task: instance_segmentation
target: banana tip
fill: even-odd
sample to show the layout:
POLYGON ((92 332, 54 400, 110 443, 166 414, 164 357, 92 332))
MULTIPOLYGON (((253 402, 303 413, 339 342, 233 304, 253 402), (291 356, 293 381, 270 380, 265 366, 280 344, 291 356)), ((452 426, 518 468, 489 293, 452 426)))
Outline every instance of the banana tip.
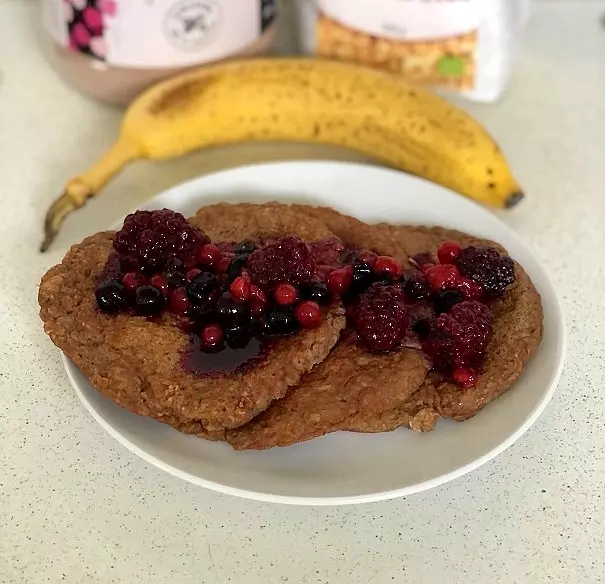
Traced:
POLYGON ((518 191, 508 196, 508 197, 505 202, 505 206, 508 210, 509 209, 515 206, 521 202, 524 198, 525 196, 523 192, 522 191, 518 191))
POLYGON ((39 249, 40 252, 43 253, 47 251, 52 243, 55 237, 55 233, 46 233, 42 242, 39 249))

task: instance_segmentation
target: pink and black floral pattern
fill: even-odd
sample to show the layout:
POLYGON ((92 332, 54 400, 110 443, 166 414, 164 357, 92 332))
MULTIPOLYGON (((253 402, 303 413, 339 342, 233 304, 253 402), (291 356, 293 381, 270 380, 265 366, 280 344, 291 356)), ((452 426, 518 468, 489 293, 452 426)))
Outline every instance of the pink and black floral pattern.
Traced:
POLYGON ((115 15, 117 8, 116 0, 64 0, 63 8, 64 12, 64 18, 68 28, 69 40, 69 48, 74 51, 84 53, 101 60, 106 59, 107 47, 103 35, 107 19, 115 15))

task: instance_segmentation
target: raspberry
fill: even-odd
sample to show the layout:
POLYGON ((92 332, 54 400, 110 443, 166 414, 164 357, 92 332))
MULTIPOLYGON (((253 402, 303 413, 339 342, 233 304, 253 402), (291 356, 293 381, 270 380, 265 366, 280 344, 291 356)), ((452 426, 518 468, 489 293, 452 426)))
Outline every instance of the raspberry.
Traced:
POLYGON ((255 284, 262 287, 269 287, 283 281, 298 285, 310 281, 315 271, 315 261, 309 247, 300 238, 288 235, 253 252, 248 259, 247 267, 255 284))
POLYGON ((138 211, 127 216, 121 229, 116 235, 114 242, 114 247, 119 254, 122 262, 129 270, 147 269, 151 271, 163 269, 169 258, 178 258, 182 260, 189 257, 193 257, 197 248, 210 241, 202 231, 193 228, 183 216, 168 209, 160 211, 138 211))
POLYGON ((493 316, 489 308, 477 301, 464 301, 454 306, 449 313, 441 314, 433 323, 430 333, 423 343, 423 349, 432 361, 434 368, 447 373, 458 367, 476 368, 481 365, 489 341, 491 337, 493 316))
POLYGON ((404 294, 399 286, 386 286, 374 283, 364 294, 360 296, 353 316, 354 324, 360 339, 371 351, 384 352, 395 349, 399 344, 405 335, 408 323, 408 313, 405 305, 404 294))
POLYGON ((461 250, 460 246, 457 242, 453 241, 445 241, 439 246, 437 254, 439 261, 443 264, 453 264, 456 258, 459 254, 461 250))
POLYGON ((495 248, 479 248, 471 246, 462 250, 456 259, 456 263, 461 273, 472 280, 481 285, 486 295, 493 298, 501 296, 507 287, 515 281, 514 262, 510 257, 502 255, 495 248))
POLYGON ((460 276, 455 284, 455 288, 462 293, 465 299, 470 300, 481 300, 484 294, 482 286, 470 279, 463 276, 460 276))
POLYGON ((444 288, 450 288, 455 287, 456 282, 460 277, 458 270, 455 266, 447 264, 442 264, 428 268, 424 273, 430 287, 434 291, 438 291, 444 288))

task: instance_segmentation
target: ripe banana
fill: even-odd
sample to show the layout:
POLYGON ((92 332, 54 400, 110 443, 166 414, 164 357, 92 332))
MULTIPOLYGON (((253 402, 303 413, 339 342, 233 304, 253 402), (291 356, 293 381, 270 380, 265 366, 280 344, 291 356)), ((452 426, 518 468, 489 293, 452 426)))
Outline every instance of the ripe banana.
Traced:
POLYGON ((524 197, 499 148, 485 130, 467 114, 426 89, 385 73, 348 64, 316 59, 285 58, 248 60, 219 64, 181 75, 156 85, 141 95, 126 112, 118 140, 103 158, 81 175, 68 181, 62 196, 53 204, 47 213, 42 251, 48 248, 65 217, 95 194, 131 160, 146 158, 159 160, 176 157, 203 147, 246 141, 304 141, 340 145, 363 152, 392 166, 443 185, 483 203, 508 208, 524 197))

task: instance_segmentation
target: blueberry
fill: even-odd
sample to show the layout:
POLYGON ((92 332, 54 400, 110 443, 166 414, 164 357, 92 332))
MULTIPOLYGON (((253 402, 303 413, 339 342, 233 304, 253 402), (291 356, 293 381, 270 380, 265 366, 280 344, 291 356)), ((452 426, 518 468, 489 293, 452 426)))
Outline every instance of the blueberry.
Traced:
POLYGON ((116 313, 126 306, 127 293, 126 289, 119 281, 109 279, 103 282, 96 288, 95 293, 97 304, 100 310, 107 313, 116 313))
POLYGON ((242 270, 245 267, 248 257, 249 256, 240 254, 235 256, 231 261, 228 268, 228 278, 231 283, 234 280, 239 276, 242 270))
POLYGON ((228 327, 224 329, 225 336, 228 346, 234 349, 240 349, 246 347, 249 343, 253 334, 252 326, 248 325, 237 325, 232 327, 228 327))
POLYGON ((235 303, 227 291, 218 301, 216 307, 219 320, 224 327, 228 328, 248 323, 250 319, 249 309, 243 304, 235 303))
POLYGON ((146 285, 138 287, 135 294, 135 306, 138 313, 144 315, 153 315, 161 313, 164 308, 165 302, 165 298, 161 290, 153 286, 146 285))
POLYGON ((424 276, 420 271, 414 269, 404 270, 404 279, 403 290, 410 299, 416 300, 420 300, 428 297, 429 293, 429 290, 427 282, 424 276))
POLYGON ((201 324, 206 324, 216 322, 216 301, 212 298, 191 308, 188 313, 191 319, 201 324))
POLYGON ((464 300, 464 296, 460 291, 452 289, 444 289, 436 293, 434 297, 434 305, 437 314, 447 313, 457 304, 464 300))
POLYGON ((326 285, 322 282, 318 282, 316 283, 301 285, 300 290, 300 295, 302 299, 311 300, 316 302, 321 305, 329 303, 330 297, 326 285))
POLYGON ((218 280, 216 276, 209 272, 202 272, 187 285, 186 290, 187 296, 192 304, 195 306, 201 305, 212 299, 212 296, 218 286, 218 280))
POLYGON ((288 336, 293 334, 297 331, 298 325, 297 321, 294 315, 291 311, 283 309, 278 309, 269 313, 268 315, 263 329, 264 333, 270 336, 288 336))
POLYGON ((233 252, 237 255, 248 255, 255 251, 256 249, 256 245, 250 241, 246 241, 238 246, 233 252))
POLYGON ((362 288, 367 289, 372 282, 372 271, 370 267, 364 263, 356 261, 353 267, 353 286, 362 288))

